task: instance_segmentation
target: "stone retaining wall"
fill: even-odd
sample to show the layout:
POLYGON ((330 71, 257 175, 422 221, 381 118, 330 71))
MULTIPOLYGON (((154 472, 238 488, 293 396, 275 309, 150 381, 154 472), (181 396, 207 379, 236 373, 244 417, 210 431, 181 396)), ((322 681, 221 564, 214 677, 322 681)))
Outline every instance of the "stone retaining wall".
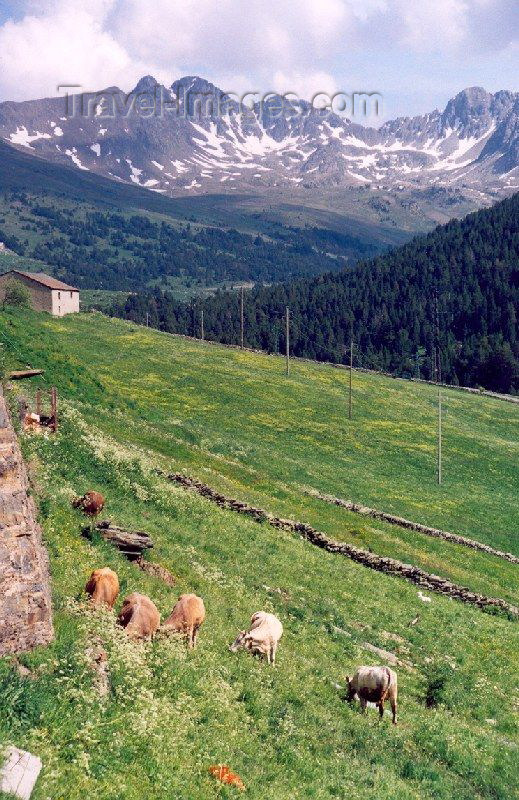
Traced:
POLYGON ((47 553, 42 544, 41 530, 37 522, 34 502, 28 494, 28 478, 16 435, 11 423, 5 401, 0 389, 0 656, 10 653, 18 653, 49 642, 53 637, 49 570, 47 553))
POLYGON ((519 558, 512 553, 501 551, 478 541, 456 534, 413 522, 404 518, 362 505, 313 490, 305 492, 310 496, 343 508, 354 513, 369 517, 410 530, 465 546, 506 560, 515 564, 519 564, 519 558))
POLYGON ((296 533, 313 544, 331 553, 343 555, 360 564, 374 570, 402 578, 424 589, 443 594, 468 604, 474 605, 482 609, 497 608, 514 618, 519 617, 519 608, 502 599, 489 597, 472 591, 465 587, 453 583, 439 576, 425 572, 420 568, 389 557, 384 557, 361 549, 351 544, 336 542, 307 524, 277 517, 266 511, 228 497, 197 480, 180 473, 168 474, 158 471, 164 477, 216 503, 219 507, 247 515, 259 522, 266 522, 276 528, 296 533))

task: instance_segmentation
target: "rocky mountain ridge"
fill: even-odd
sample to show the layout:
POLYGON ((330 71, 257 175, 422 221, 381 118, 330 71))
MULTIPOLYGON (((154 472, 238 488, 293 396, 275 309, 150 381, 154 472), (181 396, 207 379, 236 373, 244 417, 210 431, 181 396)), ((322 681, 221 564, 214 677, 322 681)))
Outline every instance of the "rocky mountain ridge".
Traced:
POLYGON ((50 161, 74 166, 115 180, 128 182, 171 196, 181 195, 280 192, 301 196, 327 190, 358 188, 387 191, 418 190, 452 187, 480 205, 519 188, 519 94, 503 90, 492 95, 479 87, 463 90, 448 103, 444 111, 386 122, 380 129, 364 127, 328 110, 317 110, 304 101, 288 101, 273 95, 247 108, 204 79, 192 75, 174 82, 168 89, 146 75, 128 95, 116 87, 88 94, 15 103, 0 103, 0 136, 8 143, 50 161))

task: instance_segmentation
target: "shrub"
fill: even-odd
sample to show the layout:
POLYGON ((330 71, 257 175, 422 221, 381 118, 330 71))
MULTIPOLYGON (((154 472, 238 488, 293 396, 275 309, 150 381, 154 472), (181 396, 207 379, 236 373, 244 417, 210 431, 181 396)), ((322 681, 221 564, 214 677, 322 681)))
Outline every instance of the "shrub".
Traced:
POLYGON ((13 306, 22 308, 26 308, 30 307, 30 294, 27 288, 21 283, 15 280, 11 280, 5 287, 5 294, 3 304, 4 306, 13 306))
POLYGON ((447 685, 451 671, 447 664, 437 663, 432 663, 427 669, 425 675, 425 689, 424 700, 426 708, 434 708, 446 701, 446 693, 447 685))

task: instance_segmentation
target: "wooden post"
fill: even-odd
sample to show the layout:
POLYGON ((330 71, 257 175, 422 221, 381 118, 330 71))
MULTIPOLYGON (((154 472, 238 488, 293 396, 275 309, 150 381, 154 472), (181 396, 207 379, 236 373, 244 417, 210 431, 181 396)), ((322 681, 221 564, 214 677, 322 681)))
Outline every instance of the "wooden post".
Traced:
POLYGON ((56 387, 52 387, 51 392, 51 418, 52 416, 54 421, 53 424, 53 429, 56 433, 58 426, 57 401, 57 391, 56 387))
POLYGON ((244 288, 242 285, 240 296, 240 338, 241 348, 244 349, 244 288))
POLYGON ((41 391, 38 389, 36 393, 35 402, 36 400, 36 414, 41 415, 41 407, 42 409, 41 402, 41 391))
POLYGON ((286 308, 286 328, 285 332, 286 338, 286 373, 288 377, 290 374, 290 311, 288 305, 286 308))
POLYGON ((150 313, 146 312, 146 327, 149 327, 149 314, 150 313))
POLYGON ((202 342, 204 339, 204 310, 202 307, 201 312, 201 336, 202 342))
POLYGON ((18 398, 18 411, 20 423, 23 425, 27 413, 29 409, 28 405, 27 400, 23 395, 18 398))
POLYGON ((442 382, 441 360, 440 355, 440 325, 439 320, 438 297, 438 292, 436 289, 435 294, 435 314, 436 336, 436 372, 437 376, 436 381, 440 383, 442 382))
POLYGON ((351 339, 350 344, 350 356, 349 379, 349 419, 352 420, 352 380, 353 358, 353 339, 351 339))
POLYGON ((442 483, 442 404, 441 389, 438 385, 438 461, 437 470, 438 484, 441 485, 442 483))

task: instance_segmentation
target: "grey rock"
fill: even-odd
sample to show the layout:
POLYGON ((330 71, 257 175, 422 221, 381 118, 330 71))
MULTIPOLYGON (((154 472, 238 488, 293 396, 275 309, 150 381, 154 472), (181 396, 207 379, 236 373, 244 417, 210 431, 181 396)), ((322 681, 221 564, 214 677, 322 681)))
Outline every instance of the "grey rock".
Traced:
POLYGON ((0 790, 22 800, 30 800, 32 792, 42 767, 42 763, 40 758, 10 745, 5 752, 5 761, 0 773, 0 790))

